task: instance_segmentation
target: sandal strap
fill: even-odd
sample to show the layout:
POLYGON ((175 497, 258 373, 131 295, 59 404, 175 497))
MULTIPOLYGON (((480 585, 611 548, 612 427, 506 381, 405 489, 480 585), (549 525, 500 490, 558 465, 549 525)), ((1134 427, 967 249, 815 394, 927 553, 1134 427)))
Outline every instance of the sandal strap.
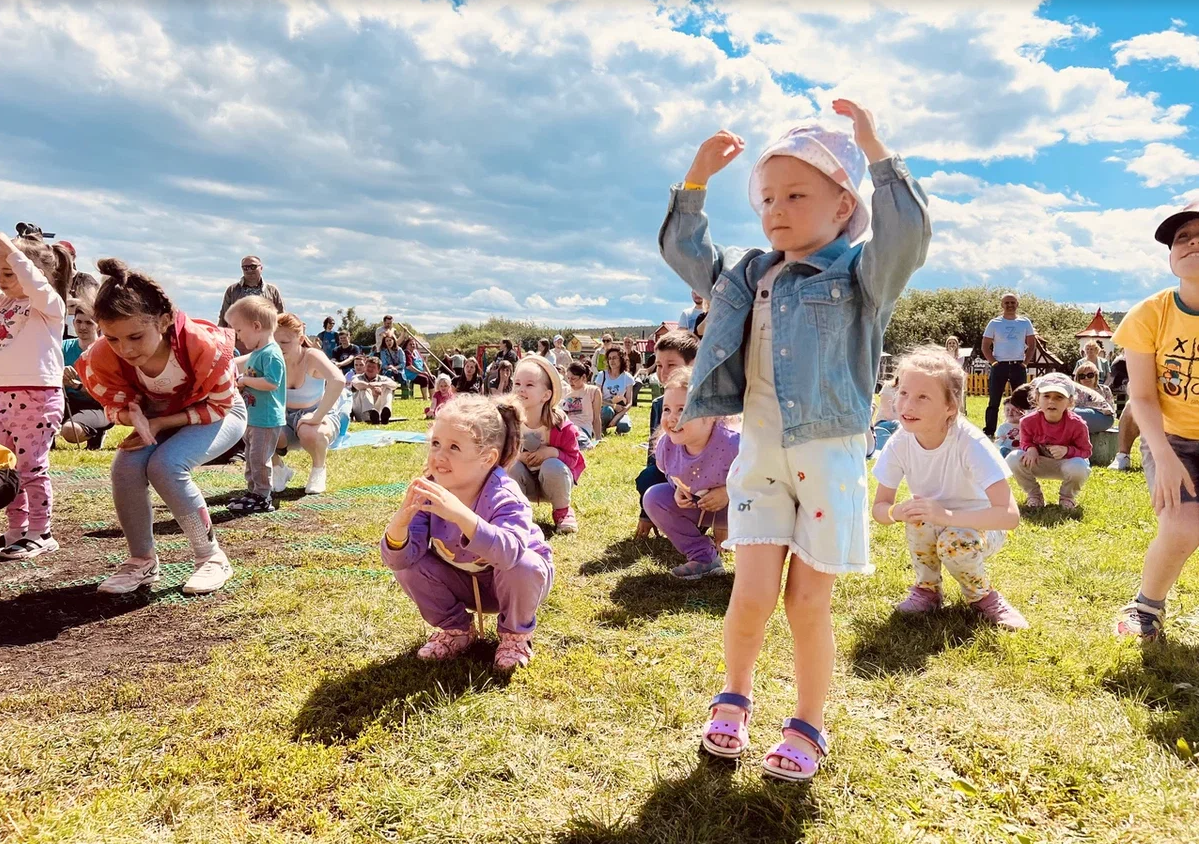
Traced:
POLYGON ((1165 612, 1164 608, 1158 608, 1135 600, 1124 607, 1123 612, 1128 613, 1134 611, 1152 616, 1160 622, 1165 612))
POLYGON ((784 734, 789 731, 795 732, 813 744, 823 757, 828 755, 828 746, 827 741, 822 732, 809 723, 799 718, 790 717, 784 719, 782 729, 784 734))
POLYGON ((745 696, 736 693, 728 692, 721 692, 714 696, 709 706, 710 711, 718 706, 733 706, 741 709, 745 711, 747 716, 752 714, 753 706, 752 700, 745 696))

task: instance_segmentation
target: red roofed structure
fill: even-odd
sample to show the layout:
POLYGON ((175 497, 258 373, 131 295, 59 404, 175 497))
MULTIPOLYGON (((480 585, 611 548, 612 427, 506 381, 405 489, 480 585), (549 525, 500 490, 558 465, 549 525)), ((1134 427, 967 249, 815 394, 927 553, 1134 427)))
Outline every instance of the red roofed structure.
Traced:
POLYGON ((1075 334, 1079 341, 1081 351, 1089 341, 1094 341, 1098 343, 1110 353, 1113 348, 1112 337, 1114 333, 1102 314, 1102 308, 1096 310, 1094 317, 1085 329, 1075 334))

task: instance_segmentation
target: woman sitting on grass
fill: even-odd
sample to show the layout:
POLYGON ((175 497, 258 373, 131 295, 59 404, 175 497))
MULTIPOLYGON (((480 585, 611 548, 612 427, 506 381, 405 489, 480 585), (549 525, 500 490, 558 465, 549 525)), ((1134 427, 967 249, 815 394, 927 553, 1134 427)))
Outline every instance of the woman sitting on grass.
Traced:
POLYGON ((602 427, 605 432, 613 426, 618 434, 628 434, 631 429, 631 423, 626 417, 627 410, 631 407, 635 382, 633 378, 628 372, 628 360, 623 348, 612 346, 605 355, 606 369, 596 374, 594 382, 602 390, 602 427))
POLYGON ((562 408, 570 420, 579 431, 579 448, 584 449, 592 448, 602 437, 602 402, 600 388, 587 382, 587 367, 583 362, 575 361, 568 366, 566 379, 569 389, 562 401, 562 408))
POLYGON ((483 394, 483 380, 479 368, 477 360, 471 356, 464 359, 462 373, 453 379, 452 386, 455 394, 483 394))

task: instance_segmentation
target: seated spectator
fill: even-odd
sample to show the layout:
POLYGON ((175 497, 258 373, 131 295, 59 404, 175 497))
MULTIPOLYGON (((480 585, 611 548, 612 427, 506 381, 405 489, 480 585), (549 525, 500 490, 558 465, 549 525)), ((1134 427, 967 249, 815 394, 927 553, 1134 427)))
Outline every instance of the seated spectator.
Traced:
POLYGON ((513 341, 508 338, 503 338, 501 342, 502 349, 499 355, 499 358, 510 362, 514 368, 519 360, 519 356, 515 350, 513 341))
POLYGON ((366 363, 367 355, 359 354, 354 358, 351 370, 346 372, 344 382, 346 391, 351 393, 351 382, 355 377, 365 375, 366 369, 366 363))
POLYGON ((568 367, 572 362, 572 356, 569 350, 565 348, 563 335, 559 334, 553 338, 553 346, 550 352, 550 359, 559 367, 568 367))
POLYGON ((894 404, 895 400, 895 379, 890 379, 883 384, 879 396, 879 403, 873 427, 874 443, 873 454, 880 453, 888 440, 899 428, 899 416, 894 404))
POLYGON ((377 350, 382 348, 383 337, 388 334, 396 337, 396 330, 394 326, 394 317, 391 315, 385 315, 381 325, 376 328, 375 335, 375 349, 377 350))
POLYGON ((1095 364, 1084 360, 1075 370, 1076 381, 1073 411, 1083 419, 1092 435, 1109 429, 1115 421, 1115 405, 1109 388, 1099 382, 1100 373, 1095 364))
POLYGON ((350 382, 350 389, 352 393, 352 418, 356 421, 374 424, 388 424, 392 415, 391 404, 394 392, 398 385, 395 381, 382 375, 379 358, 369 357, 363 361, 364 373, 355 375, 350 382))
POLYGON ((1020 431, 1019 422, 1027 412, 1018 408, 1009 397, 1003 401, 1004 422, 998 426, 994 441, 1002 457, 1006 458, 1009 453, 1020 448, 1020 431))
POLYGON ((602 400, 600 388, 587 382, 587 367, 581 362, 572 362, 567 369, 567 381, 568 389, 563 398, 561 406, 563 410, 579 432, 579 449, 587 449, 593 447, 602 437, 602 400))
POLYGON ((400 346, 406 358, 406 367, 403 378, 410 383, 419 387, 422 400, 428 401, 430 390, 432 386, 432 379, 429 373, 423 357, 418 350, 415 338, 408 336, 400 346))
POLYGON ((1046 506, 1038 478, 1062 479, 1059 502, 1061 509, 1076 510, 1079 491, 1089 477, 1092 448, 1086 423, 1070 409, 1075 392, 1075 383, 1062 373, 1050 373, 1034 381, 1036 408, 1020 420, 1020 449, 1011 452, 1006 459, 1014 477, 1027 495, 1026 508, 1037 509, 1046 506))
POLYGON ((334 349, 333 354, 328 356, 347 376, 353 366, 355 357, 362 354, 361 348, 351 342, 350 334, 346 331, 339 331, 338 336, 338 344, 334 349))
POLYGON ((97 340, 98 328, 90 309, 90 300, 77 302, 73 322, 76 337, 62 342, 64 365, 63 383, 68 421, 63 424, 60 434, 69 443, 86 443, 89 450, 96 450, 102 447, 105 432, 112 427, 102 407, 84 388, 75 369, 75 364, 86 350, 97 340))
POLYGON ((339 344, 339 337, 338 332, 334 331, 334 320, 330 317, 326 317, 323 322, 323 329, 317 336, 321 349, 325 355, 331 359, 335 350, 339 344))
POLYGON ((512 377, 514 367, 512 363, 506 359, 501 359, 496 362, 494 379, 487 383, 486 394, 496 396, 509 393, 513 390, 512 377))
POLYGON ((1107 384, 1111 370, 1111 365, 1107 358, 1100 354, 1102 350, 1099 343, 1093 340, 1086 343, 1083 349, 1084 356, 1077 362, 1074 371, 1076 377, 1081 369, 1087 365, 1093 366, 1098 374, 1098 384, 1102 385, 1107 384))
MULTIPOLYGON (((699 340, 697 336, 686 330, 675 330, 667 333, 658 341, 655 350, 655 376, 660 384, 665 384, 676 370, 692 365, 698 350, 699 340)), ((653 444, 663 413, 664 396, 660 396, 651 403, 650 420, 650 447, 648 451, 646 466, 638 476, 635 483, 642 502, 635 538, 646 538, 655 527, 644 509, 644 498, 646 491, 654 485, 666 483, 667 478, 657 466, 653 444)), ((580 361, 586 366, 590 361, 580 361)))
POLYGON ((403 374, 406 367, 406 356, 399 346, 394 333, 385 333, 381 339, 382 344, 379 350, 379 358, 382 375, 398 383, 403 379, 403 374))
POLYGON ((425 419, 431 419, 435 418, 440 409, 453 398, 455 394, 449 374, 442 373, 438 375, 435 381, 430 407, 425 408, 425 419))
POLYGON ((625 415, 632 404, 632 395, 635 385, 634 378, 628 373, 628 360, 623 348, 614 346, 608 350, 605 359, 608 367, 596 375, 594 381, 601 389, 603 402, 602 413, 604 431, 613 426, 618 434, 627 434, 631 429, 631 424, 625 415))
POLYGON ((555 362, 550 357, 551 347, 551 342, 546 338, 542 338, 537 341, 537 354, 551 360, 551 364, 555 362))
POLYGON ((593 354, 591 360, 593 369, 600 372, 606 365, 606 356, 608 351, 614 347, 614 341, 612 335, 605 333, 601 339, 601 345, 593 354))
POLYGON ((476 358, 466 356, 461 372, 451 383, 455 394, 471 393, 476 394, 483 394, 483 381, 476 358))

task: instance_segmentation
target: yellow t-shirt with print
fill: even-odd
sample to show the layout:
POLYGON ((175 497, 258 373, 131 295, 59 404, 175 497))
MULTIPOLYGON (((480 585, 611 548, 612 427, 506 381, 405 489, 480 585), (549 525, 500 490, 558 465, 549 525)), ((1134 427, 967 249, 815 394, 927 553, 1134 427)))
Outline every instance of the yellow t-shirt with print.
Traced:
POLYGON ((1141 301, 1130 310, 1119 325, 1112 340, 1129 351, 1154 355, 1158 374, 1157 386, 1165 433, 1190 439, 1199 439, 1199 312, 1190 310, 1182 302, 1175 288, 1169 288, 1141 301))

